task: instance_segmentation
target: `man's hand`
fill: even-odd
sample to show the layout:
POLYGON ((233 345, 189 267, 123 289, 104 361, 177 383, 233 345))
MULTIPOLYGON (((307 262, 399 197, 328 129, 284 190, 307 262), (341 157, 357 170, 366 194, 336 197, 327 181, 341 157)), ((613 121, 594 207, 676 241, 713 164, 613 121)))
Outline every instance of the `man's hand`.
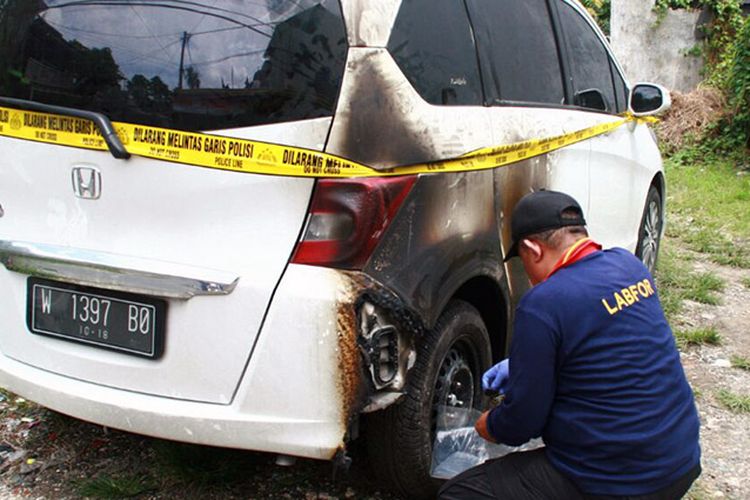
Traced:
POLYGON ((506 358, 486 371, 482 378, 482 384, 483 390, 487 391, 489 390, 496 391, 502 395, 505 391, 505 386, 509 376, 509 360, 506 358))
POLYGON ((488 441, 495 443, 496 441, 494 437, 490 433, 487 424, 487 420, 489 416, 491 410, 483 413, 482 414, 475 424, 475 429, 479 434, 483 438, 488 441))

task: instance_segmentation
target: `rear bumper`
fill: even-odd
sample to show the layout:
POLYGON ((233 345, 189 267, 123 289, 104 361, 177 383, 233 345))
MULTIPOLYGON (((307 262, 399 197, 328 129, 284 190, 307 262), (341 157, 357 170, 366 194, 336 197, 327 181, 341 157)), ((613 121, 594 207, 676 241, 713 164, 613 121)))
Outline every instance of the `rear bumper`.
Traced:
POLYGON ((347 277, 335 271, 312 267, 290 265, 280 284, 246 369, 231 403, 226 405, 186 401, 132 392, 74 379, 29 366, 4 355, 0 356, 0 385, 28 399, 65 414, 106 426, 155 437, 202 444, 280 453, 329 460, 343 445, 350 418, 357 403, 356 395, 362 382, 353 320, 352 285, 347 277))
POLYGON ((342 437, 335 422, 309 420, 293 416, 252 414, 235 405, 226 406, 173 400, 112 389, 84 382, 74 381, 4 358, 0 366, 0 384, 30 400, 65 414, 110 427, 154 437, 209 445, 249 449, 318 458, 331 458, 342 437))

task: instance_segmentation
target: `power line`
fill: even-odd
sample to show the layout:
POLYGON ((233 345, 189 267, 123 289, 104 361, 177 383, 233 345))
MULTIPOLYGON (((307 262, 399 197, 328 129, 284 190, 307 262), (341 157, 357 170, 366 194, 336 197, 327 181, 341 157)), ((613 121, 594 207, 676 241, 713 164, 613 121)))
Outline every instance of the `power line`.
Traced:
MULTIPOLYGON (((153 35, 153 34, 150 29, 150 28, 146 22, 137 10, 131 5, 131 9, 138 17, 141 21, 148 32, 153 35)), ((167 57, 169 59, 170 56, 166 49, 161 43, 158 38, 154 37, 154 38, 160 46, 167 57)))
POLYGON ((250 19, 258 23, 254 26, 240 21, 234 18, 194 8, 183 6, 188 5, 200 7, 205 7, 197 2, 180 1, 172 0, 176 5, 171 5, 166 3, 148 2, 125 2, 121 0, 78 0, 65 3, 49 6, 48 9, 58 9, 73 6, 104 6, 119 5, 131 7, 137 6, 170 8, 171 9, 186 11, 222 19, 246 28, 270 39, 271 35, 262 31, 255 26, 261 26, 273 28, 274 26, 257 18, 239 12, 218 8, 214 8, 215 10, 250 19))
POLYGON ((194 66, 201 66, 223 62, 233 58, 244 57, 255 55, 263 53, 267 49, 263 49, 259 50, 251 51, 229 55, 218 59, 204 61, 200 62, 195 62, 191 64, 194 66))

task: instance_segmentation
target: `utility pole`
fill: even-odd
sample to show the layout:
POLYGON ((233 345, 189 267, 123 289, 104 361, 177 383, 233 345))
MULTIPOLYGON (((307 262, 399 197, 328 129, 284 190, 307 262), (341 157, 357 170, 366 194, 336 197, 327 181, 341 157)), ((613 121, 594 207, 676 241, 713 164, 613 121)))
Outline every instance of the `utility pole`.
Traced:
POLYGON ((178 89, 182 89, 183 85, 184 62, 184 58, 186 46, 188 41, 190 37, 187 32, 183 32, 181 42, 182 40, 181 48, 181 52, 179 68, 178 89))

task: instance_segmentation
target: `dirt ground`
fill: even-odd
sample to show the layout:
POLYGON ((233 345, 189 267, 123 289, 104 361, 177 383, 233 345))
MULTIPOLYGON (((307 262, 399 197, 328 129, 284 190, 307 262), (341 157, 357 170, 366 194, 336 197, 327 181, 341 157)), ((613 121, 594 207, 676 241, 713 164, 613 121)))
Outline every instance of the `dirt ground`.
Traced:
POLYGON ((683 349, 682 360, 687 376, 696 393, 696 399, 701 419, 702 475, 690 493, 694 499, 712 498, 749 499, 750 494, 750 413, 735 413, 729 410, 718 401, 716 395, 722 388, 739 395, 750 396, 750 371, 733 368, 730 361, 733 356, 750 357, 750 289, 744 285, 741 280, 750 278, 750 271, 716 265, 702 260, 700 255, 696 254, 697 259, 693 263, 695 271, 715 273, 726 281, 726 287, 721 295, 721 305, 713 306, 686 301, 677 322, 689 328, 715 327, 723 339, 719 346, 688 347, 683 349))
MULTIPOLYGON (((2 395, 0 404, 0 499, 34 498, 45 499, 80 498, 84 488, 93 478, 110 479, 120 488, 132 482, 138 498, 294 498, 312 499, 359 498, 390 499, 397 498, 379 490, 367 471, 367 458, 359 442, 352 449, 354 464, 350 471, 333 479, 331 464, 301 459, 293 467, 285 468, 274 465, 274 457, 269 455, 176 444, 106 429, 54 413, 10 395, 2 395)), ((750 357, 750 288, 741 282, 750 278, 750 271, 714 265, 699 254, 687 254, 694 270, 718 275, 727 282, 719 305, 713 306, 687 301, 673 325, 675 329, 716 328, 722 339, 722 344, 682 347, 682 360, 689 380, 695 391, 702 424, 703 474, 688 496, 695 500, 714 498, 750 499, 750 456, 750 413, 735 413, 725 408, 716 397, 721 388, 739 395, 750 396, 750 371, 731 367, 732 356, 750 357)), ((111 498, 119 495, 106 485, 87 494, 111 498)))
POLYGON ((0 425, 4 444, 0 446, 0 499, 44 499, 115 498, 131 497, 141 499, 349 499, 398 500, 394 496, 378 490, 369 477, 365 454, 356 447, 352 453, 355 463, 347 473, 339 472, 334 479, 331 463, 300 459, 292 466, 282 467, 275 464, 275 455, 174 443, 107 429, 35 407, 22 418, 6 417, 0 425))

